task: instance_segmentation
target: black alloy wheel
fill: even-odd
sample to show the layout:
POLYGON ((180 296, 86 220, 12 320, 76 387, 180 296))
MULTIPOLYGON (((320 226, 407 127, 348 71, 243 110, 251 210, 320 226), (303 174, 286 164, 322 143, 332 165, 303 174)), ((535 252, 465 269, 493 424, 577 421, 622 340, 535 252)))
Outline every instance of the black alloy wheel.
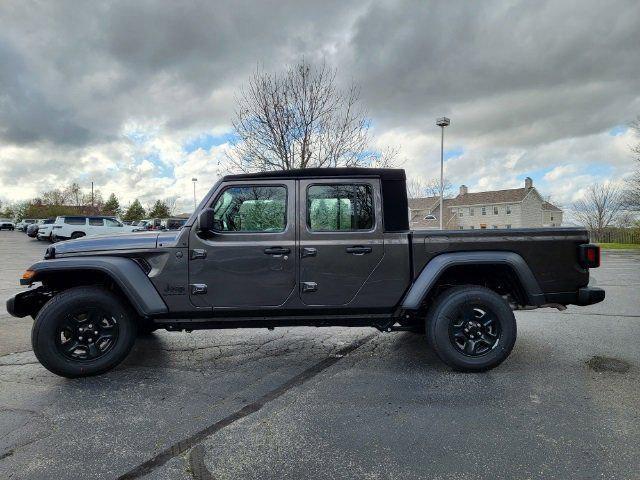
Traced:
POLYGON ((109 313, 98 307, 89 307, 87 308, 79 308, 75 311, 69 312, 59 324, 56 336, 57 346, 60 353, 71 360, 78 361, 86 361, 98 359, 108 353, 118 340, 119 327, 117 319, 109 313))
POLYGON ((516 341, 517 331, 515 317, 509 304, 501 295, 485 287, 474 285, 465 285, 451 288, 441 293, 427 312, 426 323, 427 339, 440 359, 455 370, 466 372, 478 372, 496 367, 508 357, 516 341))
POLYGON ((496 314, 483 305, 466 304, 459 309, 459 314, 451 319, 449 329, 450 338, 456 349, 465 355, 475 357, 485 355, 499 344, 501 330, 496 314))
POLYGON ((40 310, 36 316, 32 331, 32 345, 34 353, 43 366, 57 375, 72 378, 101 374, 115 367, 126 357, 133 346, 140 318, 124 298, 109 290, 100 286, 78 286, 55 294, 40 310))

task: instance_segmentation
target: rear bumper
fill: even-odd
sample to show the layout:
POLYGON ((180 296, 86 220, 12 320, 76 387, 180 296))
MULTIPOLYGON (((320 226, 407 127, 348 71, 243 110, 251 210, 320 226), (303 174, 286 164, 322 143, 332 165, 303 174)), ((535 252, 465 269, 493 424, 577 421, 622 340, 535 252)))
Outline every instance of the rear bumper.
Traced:
POLYGON ((586 287, 579 289, 578 294, 577 305, 584 306, 593 304, 601 302, 605 299, 605 292, 603 289, 595 287, 586 287))
POLYGON ((550 304, 575 305, 583 306, 590 305, 601 302, 605 299, 605 292, 603 289, 595 287, 584 287, 573 292, 551 293, 545 294, 546 303, 550 304))

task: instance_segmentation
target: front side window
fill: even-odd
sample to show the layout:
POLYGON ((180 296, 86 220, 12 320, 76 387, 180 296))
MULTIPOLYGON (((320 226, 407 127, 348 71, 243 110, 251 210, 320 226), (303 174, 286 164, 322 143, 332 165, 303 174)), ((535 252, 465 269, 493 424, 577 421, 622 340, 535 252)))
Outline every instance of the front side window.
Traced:
POLYGON ((110 227, 122 227, 123 225, 118 221, 114 219, 106 218, 104 220, 105 226, 110 227))
POLYGON ((103 226, 104 224, 104 220, 101 218, 89 218, 89 225, 92 226, 103 226))
POLYGON ((361 230, 371 230, 374 225, 374 206, 371 186, 366 184, 334 184, 330 185, 311 185, 307 191, 307 226, 314 231, 338 231, 361 230))
POLYGON ((267 233, 284 231, 286 224, 286 210, 287 192, 285 186, 238 186, 228 188, 219 195, 214 204, 213 208, 216 225, 215 230, 226 232, 262 232, 267 233))

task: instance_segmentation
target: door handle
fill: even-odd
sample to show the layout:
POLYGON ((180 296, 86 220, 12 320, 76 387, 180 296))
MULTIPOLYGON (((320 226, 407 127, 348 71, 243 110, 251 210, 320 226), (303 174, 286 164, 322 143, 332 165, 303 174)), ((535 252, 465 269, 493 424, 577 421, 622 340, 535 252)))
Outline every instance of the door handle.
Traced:
POLYGON ((353 247, 348 247, 346 248, 346 252, 354 255, 361 255, 368 254, 372 252, 372 248, 371 247, 359 246, 351 246, 353 247))
POLYGON ((268 247, 264 249, 264 253, 268 255, 282 255, 289 254, 291 250, 289 249, 291 248, 281 247, 268 247))
POLYGON ((302 282, 301 287, 302 285, 302 293, 307 293, 316 292, 317 290, 317 283, 313 282, 302 282))

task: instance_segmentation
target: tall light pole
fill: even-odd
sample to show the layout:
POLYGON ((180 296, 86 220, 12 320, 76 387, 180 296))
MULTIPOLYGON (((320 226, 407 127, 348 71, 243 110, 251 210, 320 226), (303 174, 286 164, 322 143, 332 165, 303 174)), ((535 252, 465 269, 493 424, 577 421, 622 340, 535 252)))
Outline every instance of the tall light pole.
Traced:
POLYGON ((196 186, 197 178, 193 177, 192 179, 193 185, 193 189, 194 207, 194 212, 197 208, 196 199, 196 186))
POLYGON ((444 183, 443 169, 444 155, 444 128, 450 124, 450 119, 446 117, 441 117, 436 120, 436 125, 441 127, 441 148, 440 183, 440 207, 439 224, 440 230, 443 230, 443 220, 444 214, 443 205, 444 183))

